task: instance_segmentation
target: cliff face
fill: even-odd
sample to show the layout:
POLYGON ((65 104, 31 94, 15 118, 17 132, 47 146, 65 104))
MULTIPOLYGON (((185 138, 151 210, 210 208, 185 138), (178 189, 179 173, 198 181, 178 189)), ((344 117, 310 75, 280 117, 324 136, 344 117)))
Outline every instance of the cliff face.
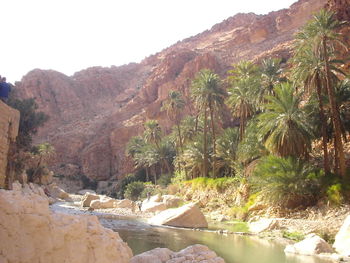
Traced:
POLYGON ((8 159, 8 155, 9 149, 11 142, 14 142, 17 136, 18 132, 19 121, 20 115, 18 111, 8 106, 0 100, 0 188, 5 187, 5 178, 7 167, 8 159))
MULTIPOLYGON (((143 131, 142 122, 150 117, 157 119, 166 130, 170 126, 164 114, 160 112, 160 108, 169 91, 173 89, 182 91, 189 101, 189 88, 191 80, 200 69, 209 68, 223 76, 232 64, 244 59, 259 59, 269 56, 289 57, 292 36, 313 14, 327 4, 327 0, 300 0, 289 8, 265 15, 245 14, 238 14, 214 26, 209 30, 180 42, 158 53, 147 58, 139 64, 130 64, 125 66, 108 68, 95 67, 75 73, 71 78, 55 71, 35 70, 27 74, 16 87, 21 98, 36 97, 39 109, 50 115, 50 120, 38 134, 36 141, 48 141, 56 147, 57 157, 52 166, 56 173, 74 177, 79 173, 98 180, 104 180, 117 177, 131 171, 132 165, 124 153, 125 145, 129 138, 143 131), (74 173, 69 171, 66 166, 73 167, 74 173)), ((328 5, 348 8, 348 0, 331 0, 328 5)))

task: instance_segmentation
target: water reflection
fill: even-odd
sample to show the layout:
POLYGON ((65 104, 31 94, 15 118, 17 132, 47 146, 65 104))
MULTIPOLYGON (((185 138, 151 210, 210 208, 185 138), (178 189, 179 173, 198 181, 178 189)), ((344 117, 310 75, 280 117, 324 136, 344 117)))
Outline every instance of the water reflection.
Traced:
POLYGON ((174 251, 178 251, 190 245, 197 244, 202 244, 206 245, 220 256, 225 259, 226 263, 253 263, 257 262, 262 263, 327 263, 332 262, 327 260, 315 257, 305 256, 287 255, 283 252, 284 246, 278 243, 254 237, 235 235, 221 235, 214 232, 197 231, 173 228, 159 227, 153 227, 143 222, 132 220, 110 220, 104 219, 102 223, 108 227, 118 231, 123 240, 131 247, 135 255, 152 249, 158 247, 167 247, 174 251))

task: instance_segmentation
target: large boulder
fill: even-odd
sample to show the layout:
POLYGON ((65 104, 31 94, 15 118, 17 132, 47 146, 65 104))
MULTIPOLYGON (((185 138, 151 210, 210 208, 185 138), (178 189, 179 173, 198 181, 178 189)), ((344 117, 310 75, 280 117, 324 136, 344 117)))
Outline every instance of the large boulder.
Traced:
POLYGON ((283 251, 286 253, 291 253, 305 255, 315 255, 323 253, 332 253, 333 251, 332 247, 324 240, 320 237, 315 234, 309 234, 305 239, 295 244, 286 246, 285 250, 283 251))
POLYGON ((162 201, 166 206, 168 208, 178 207, 183 201, 181 198, 174 195, 163 195, 162 197, 162 201))
POLYGON ((94 200, 99 200, 100 198, 100 196, 95 194, 87 193, 83 196, 81 203, 82 201, 81 206, 84 207, 90 207, 91 202, 94 200))
POLYGON ((336 236, 335 239, 333 246, 338 253, 344 256, 350 257, 350 215, 348 215, 339 231, 336 236))
POLYGON ((117 203, 115 199, 107 197, 102 197, 101 199, 97 200, 92 200, 90 204, 90 207, 94 209, 107 209, 116 207, 116 203, 117 203))
POLYGON ((150 202, 152 201, 144 203, 143 204, 141 207, 141 211, 146 212, 152 212, 154 213, 163 211, 167 209, 167 206, 162 202, 150 202))
POLYGON ((159 213, 159 214, 150 219, 149 222, 150 224, 159 225, 165 225, 177 227, 200 228, 205 228, 209 226, 203 214, 200 210, 195 204, 191 203, 178 208, 172 209, 168 209, 159 213))
POLYGON ((258 221, 250 223, 249 226, 249 231, 253 233, 260 233, 266 231, 272 230, 277 228, 278 226, 278 222, 276 219, 264 218, 258 221))
POLYGON ((203 245, 196 244, 188 247, 178 252, 174 252, 166 248, 157 248, 143 253, 135 256, 131 259, 130 263, 186 263, 190 262, 193 263, 226 263, 223 259, 217 256, 215 252, 210 250, 209 248, 203 245))
POLYGON ((16 185, 13 190, 9 191, 5 190, 0 190, 0 220, 1 224, 0 235, 0 262, 20 262, 24 263, 39 262, 63 262, 86 263, 129 263, 132 256, 131 249, 122 240, 117 233, 109 229, 104 228, 99 222, 96 216, 80 215, 71 215, 51 212, 48 203, 48 199, 42 189, 27 185, 23 189, 16 185))
POLYGON ((125 199, 121 200, 116 200, 115 205, 116 208, 123 208, 132 209, 137 206, 136 205, 135 202, 132 201, 128 199, 125 199))
POLYGON ((63 199, 61 200, 71 201, 71 199, 68 193, 66 192, 55 184, 51 184, 47 186, 46 189, 47 190, 49 195, 54 198, 63 199))

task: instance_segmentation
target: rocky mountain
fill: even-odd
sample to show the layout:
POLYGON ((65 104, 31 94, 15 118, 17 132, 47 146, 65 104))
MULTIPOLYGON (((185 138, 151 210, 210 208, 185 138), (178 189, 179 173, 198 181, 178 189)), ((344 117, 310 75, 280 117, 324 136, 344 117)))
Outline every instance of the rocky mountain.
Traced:
POLYGON ((17 94, 23 98, 35 97, 40 109, 50 115, 50 120, 39 132, 36 138, 36 142, 49 141, 56 149, 56 157, 52 166, 56 174, 75 177, 83 174, 92 179, 103 180, 120 177, 132 170, 132 164, 125 154, 125 145, 129 138, 143 131, 142 123, 147 119, 157 119, 165 129, 169 129, 170 125, 160 107, 171 89, 181 90, 189 100, 189 88, 191 80, 200 69, 209 68, 222 75, 235 63, 243 59, 259 60, 264 57, 270 56, 289 57, 293 35, 311 16, 315 12, 326 6, 341 10, 343 16, 349 18, 349 0, 300 0, 289 8, 263 15, 250 14, 238 14, 214 26, 209 30, 179 42, 160 52, 145 59, 140 63, 108 68, 95 67, 80 71, 69 77, 58 72, 37 69, 30 72, 16 85, 17 94))

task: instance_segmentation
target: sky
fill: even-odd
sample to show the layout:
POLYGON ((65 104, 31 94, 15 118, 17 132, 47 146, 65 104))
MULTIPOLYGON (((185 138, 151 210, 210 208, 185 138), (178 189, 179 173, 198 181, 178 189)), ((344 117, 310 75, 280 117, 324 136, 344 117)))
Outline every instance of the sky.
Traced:
POLYGON ((36 68, 57 70, 69 76, 78 71, 93 66, 117 66, 133 62, 139 62, 146 57, 156 53, 180 40, 195 35, 240 12, 262 14, 288 7, 297 0, 179 0, 173 1, 163 0, 0 0, 1 9, 0 22, 1 27, 0 54, 0 75, 7 77, 8 82, 20 81, 23 75, 36 68))

